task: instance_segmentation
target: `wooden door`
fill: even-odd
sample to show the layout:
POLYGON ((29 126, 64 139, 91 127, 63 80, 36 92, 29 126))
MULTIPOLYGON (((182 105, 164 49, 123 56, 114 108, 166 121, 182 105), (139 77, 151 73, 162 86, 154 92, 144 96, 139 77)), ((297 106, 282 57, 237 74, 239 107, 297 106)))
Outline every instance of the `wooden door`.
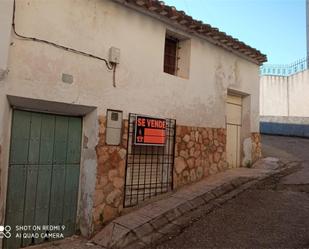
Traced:
MULTIPOLYGON (((7 194, 6 217, 5 225, 11 226, 12 238, 4 240, 4 248, 18 248, 43 242, 45 239, 40 236, 37 238, 32 238, 28 236, 23 237, 23 233, 30 234, 34 232, 32 228, 26 231, 22 232, 22 238, 16 238, 16 226, 36 226, 42 229, 43 225, 61 226, 64 236, 74 235, 75 231, 75 226, 78 192, 80 164, 82 122, 81 117, 72 117, 15 110, 13 115, 9 167, 8 188, 7 194)), ((48 233, 52 231, 41 230, 39 234, 48 233)))
POLYGON ((226 147, 227 155, 227 161, 228 163, 230 168, 240 167, 240 136, 242 121, 242 99, 240 96, 228 95, 227 99, 226 108, 226 119, 227 139, 227 143, 226 147))

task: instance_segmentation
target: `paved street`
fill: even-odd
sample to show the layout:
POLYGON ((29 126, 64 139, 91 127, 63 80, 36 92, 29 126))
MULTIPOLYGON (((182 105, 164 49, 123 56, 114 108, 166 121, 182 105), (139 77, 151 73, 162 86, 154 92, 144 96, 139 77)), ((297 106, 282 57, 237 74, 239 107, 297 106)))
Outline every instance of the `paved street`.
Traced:
POLYGON ((187 228, 179 235, 150 248, 173 248, 177 249, 186 248, 291 248, 309 248, 309 168, 309 139, 263 136, 263 143, 264 156, 273 156, 282 158, 284 162, 293 161, 300 161, 300 166, 284 175, 267 180, 248 190, 209 214, 202 217, 187 228))

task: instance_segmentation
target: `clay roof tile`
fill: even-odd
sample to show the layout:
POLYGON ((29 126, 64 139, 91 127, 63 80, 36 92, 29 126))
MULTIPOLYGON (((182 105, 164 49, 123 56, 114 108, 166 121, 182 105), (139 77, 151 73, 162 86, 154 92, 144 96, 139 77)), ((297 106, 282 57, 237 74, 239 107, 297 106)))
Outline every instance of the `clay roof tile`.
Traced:
POLYGON ((188 32, 195 32, 200 35, 204 36, 209 39, 214 40, 215 44, 228 49, 231 49, 239 53, 252 60, 261 66, 262 63, 267 61, 267 57, 258 50, 251 47, 238 39, 228 35, 224 32, 219 31, 219 29, 214 27, 199 20, 194 19, 183 11, 179 11, 173 6, 166 5, 163 1, 155 0, 113 0, 115 1, 128 4, 131 4, 150 12, 163 16, 176 23, 188 29, 188 32))

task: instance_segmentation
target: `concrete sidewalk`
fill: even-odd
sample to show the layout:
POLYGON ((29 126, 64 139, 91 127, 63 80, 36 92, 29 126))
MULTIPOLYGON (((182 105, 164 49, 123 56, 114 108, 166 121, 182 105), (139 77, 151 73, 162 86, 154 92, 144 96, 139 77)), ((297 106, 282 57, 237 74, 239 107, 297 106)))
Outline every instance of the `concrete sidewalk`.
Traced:
POLYGON ((35 249, 76 248, 89 248, 93 249, 102 248, 141 248, 168 238, 170 236, 177 235, 185 227, 189 225, 195 219, 211 211, 230 199, 235 197, 239 194, 258 182, 268 177, 279 173, 287 168, 293 167, 298 164, 286 164, 284 165, 277 160, 272 158, 267 158, 258 162, 255 168, 240 168, 228 170, 209 177, 199 182, 182 188, 178 190, 161 200, 153 202, 116 219, 106 226, 89 241, 76 236, 60 241, 53 242, 38 246, 30 247, 35 249), (204 209, 198 209, 203 205, 204 209))

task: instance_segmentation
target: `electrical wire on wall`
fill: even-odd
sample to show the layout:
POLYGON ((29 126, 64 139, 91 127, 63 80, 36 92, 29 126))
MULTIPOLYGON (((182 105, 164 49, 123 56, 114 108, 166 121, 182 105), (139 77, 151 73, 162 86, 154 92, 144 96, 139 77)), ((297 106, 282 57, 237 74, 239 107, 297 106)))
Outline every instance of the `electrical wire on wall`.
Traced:
POLYGON ((117 64, 115 63, 113 63, 113 87, 116 87, 116 78, 115 80, 116 74, 116 68, 117 64))
POLYGON ((13 16, 12 25, 14 34, 18 37, 25 40, 31 40, 31 41, 44 43, 55 47, 61 49, 74 53, 89 57, 95 59, 99 60, 104 61, 108 70, 113 72, 113 86, 116 87, 115 75, 116 73, 116 63, 112 63, 107 60, 104 58, 88 53, 81 51, 68 47, 52 42, 43 39, 39 39, 34 37, 30 37, 19 34, 16 30, 15 22, 16 6, 16 0, 14 0, 13 5, 13 16))

